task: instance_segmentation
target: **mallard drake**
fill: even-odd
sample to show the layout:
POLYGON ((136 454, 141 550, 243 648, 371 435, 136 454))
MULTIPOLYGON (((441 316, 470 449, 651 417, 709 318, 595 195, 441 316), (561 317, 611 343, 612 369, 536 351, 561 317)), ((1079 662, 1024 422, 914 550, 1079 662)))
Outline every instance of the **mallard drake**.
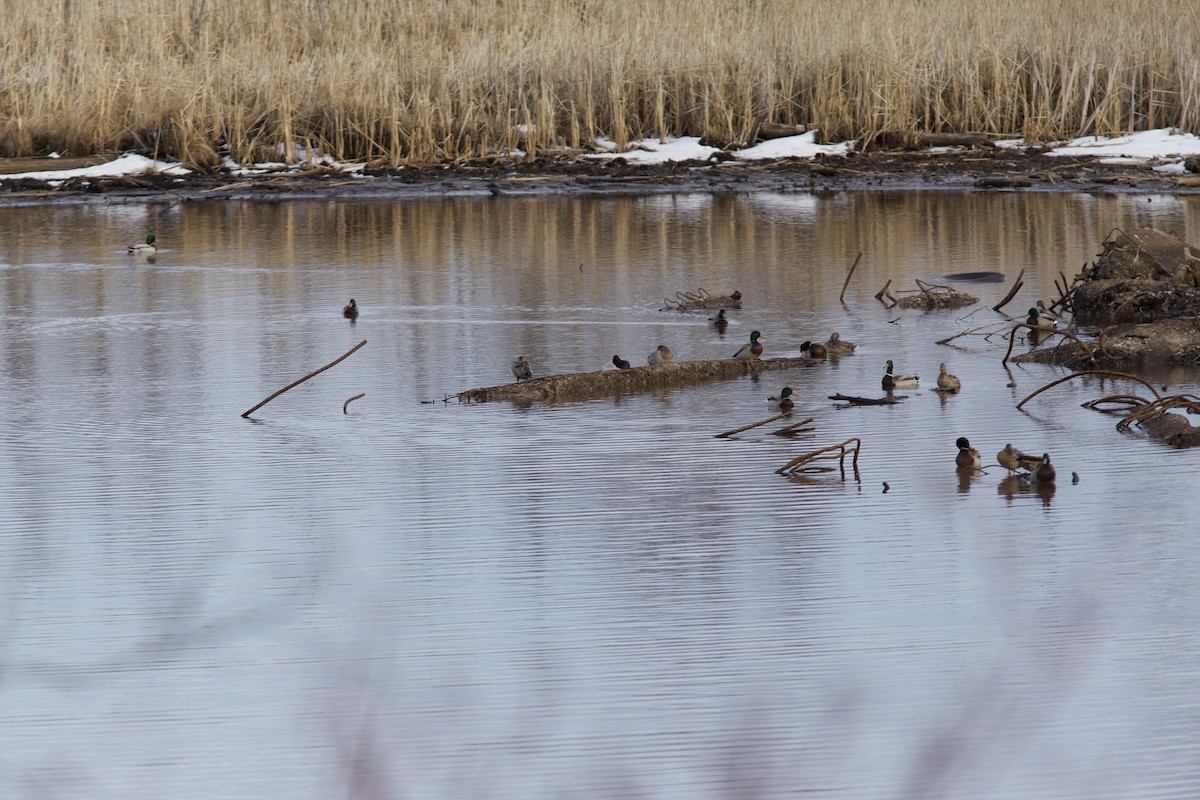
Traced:
POLYGON ((959 437, 956 441, 956 445, 958 449, 958 453, 956 457, 956 464, 959 469, 980 469, 982 464, 980 452, 976 449, 971 447, 969 441, 966 437, 959 437))
POLYGON ((937 387, 942 391, 950 393, 957 393, 961 388, 961 381, 954 375, 949 373, 945 363, 941 363, 939 374, 937 380, 937 387))
POLYGON ((353 320, 357 318, 359 314, 359 310, 356 303, 355 299, 351 298, 348 304, 344 307, 342 312, 344 317, 353 320))
POLYGON ((613 365, 620 370, 627 370, 632 368, 630 362, 621 358, 619 355, 614 355, 612 361, 613 365))
POLYGON ((1057 327, 1057 319, 1042 305, 1042 307, 1029 307, 1025 323, 1038 329, 1051 330, 1057 327))
POLYGON ((742 347, 734 354, 733 358, 745 360, 757 360, 761 355, 763 351, 763 345, 759 342, 762 337, 760 332, 756 330, 751 332, 750 337, 750 342, 742 347))
POLYGON ((155 254, 157 249, 156 244, 156 236, 153 234, 148 234, 144 242, 135 243, 128 246, 127 251, 132 254, 145 255, 151 255, 155 254))
POLYGON ((647 363, 652 366, 673 361, 673 354, 669 347, 664 344, 660 344, 656 349, 647 356, 647 363))
POLYGON ((518 382, 524 380, 526 381, 532 379, 532 369, 525 355, 521 355, 510 364, 512 373, 518 382))
POLYGON ((1050 462, 1050 458, 1048 454, 1043 454, 1038 463, 1032 468, 1031 472, 1034 479, 1040 483, 1049 483, 1054 481, 1056 476, 1056 470, 1050 462))
POLYGON ((829 353, 823 344, 806 341, 801 344, 801 351, 810 357, 816 359, 825 359, 829 353))
POLYGON ((793 390, 789 387, 784 387, 778 396, 773 396, 768 398, 767 403, 769 409, 782 413, 789 413, 794 407, 794 400, 792 400, 793 390))
POLYGON ((915 375, 894 375, 894 365, 892 360, 888 360, 885 365, 886 371, 882 381, 882 386, 884 390, 890 391, 897 388, 914 388, 918 385, 919 377, 915 375))
POLYGON ((839 333, 835 331, 831 333, 830 337, 825 343, 826 351, 830 354, 846 354, 853 353, 857 347, 855 343, 840 339, 839 333))
POLYGON ((1038 463, 1038 458, 1026 454, 1008 443, 997 455, 997 460, 1000 465, 1008 470, 1010 476, 1014 473, 1022 469, 1030 469, 1038 463))
POLYGON ((719 329, 723 329, 728 326, 729 322, 725 309, 720 309, 715 317, 709 318, 709 320, 713 326, 719 329))

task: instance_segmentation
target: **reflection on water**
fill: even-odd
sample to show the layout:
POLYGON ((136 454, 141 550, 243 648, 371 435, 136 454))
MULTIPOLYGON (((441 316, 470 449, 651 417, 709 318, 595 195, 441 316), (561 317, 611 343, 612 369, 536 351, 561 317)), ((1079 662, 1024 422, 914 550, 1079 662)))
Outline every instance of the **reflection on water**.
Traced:
MULTIPOLYGON (((1195 200, 1165 197, 923 193, 498 199, 415 203, 215 203, 0 210, 0 401, 2 408, 0 559, 0 783, 11 797, 191 797, 854 797, 1194 797, 1200 787, 1194 671, 1198 640, 1195 455, 1115 432, 1114 417, 1080 409, 1080 402, 1131 388, 1099 377, 1072 380, 1015 410, 1016 402, 1061 373, 1047 366, 1000 365, 1004 343, 981 335, 934 341, 1002 317, 989 310, 1022 268, 1026 285, 1009 309, 1017 316, 1093 256, 1109 229, 1151 223, 1199 241, 1195 200), (538 374, 610 368, 614 352, 638 364, 660 342, 682 360, 730 355, 757 328, 770 355, 798 355, 800 342, 840 331, 859 351, 789 372, 557 406, 457 405, 456 391, 511 381, 509 362, 525 353, 538 374), (930 313, 886 309, 872 296, 884 285, 965 272, 1002 272, 1007 283, 966 282, 980 308, 930 313), (725 332, 698 315, 659 311, 665 297, 696 288, 745 294, 725 332), (864 443, 858 469, 780 477, 774 471, 796 455, 858 436, 864 443), (776 437, 770 424, 719 440, 715 434, 765 418, 765 399, 787 384, 814 431, 776 437), (991 456, 1007 443, 1053 456, 1060 479, 1048 488, 1006 476, 991 456), (925 379, 896 406, 835 408, 830 394, 877 396, 886 359, 925 379), (363 350, 241 420, 240 412, 367 339, 363 350), (954 440, 964 434, 984 453, 985 474, 957 474, 954 440), (940 398, 930 387, 942 360, 964 381, 961 395, 940 398), (131 260, 124 247, 154 231, 160 242, 155 264, 131 260), (837 301, 849 265, 863 252, 843 305, 837 301), (353 323, 340 315, 351 296, 363 312, 353 323)), ((1177 392, 1197 392, 1194 369, 1157 374, 1177 392)))

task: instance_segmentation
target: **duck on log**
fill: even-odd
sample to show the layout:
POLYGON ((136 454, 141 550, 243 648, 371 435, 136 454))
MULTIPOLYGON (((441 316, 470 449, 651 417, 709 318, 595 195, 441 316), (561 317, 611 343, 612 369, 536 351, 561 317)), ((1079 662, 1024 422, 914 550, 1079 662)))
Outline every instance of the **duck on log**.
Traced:
POLYGON ((734 379, 765 370, 777 370, 819 364, 819 360, 806 357, 764 359, 752 361, 731 358, 711 360, 672 362, 626 369, 552 375, 504 385, 466 390, 457 395, 459 402, 476 403, 504 400, 520 402, 562 402, 586 400, 591 398, 647 391, 656 389, 700 384, 713 381, 734 379))

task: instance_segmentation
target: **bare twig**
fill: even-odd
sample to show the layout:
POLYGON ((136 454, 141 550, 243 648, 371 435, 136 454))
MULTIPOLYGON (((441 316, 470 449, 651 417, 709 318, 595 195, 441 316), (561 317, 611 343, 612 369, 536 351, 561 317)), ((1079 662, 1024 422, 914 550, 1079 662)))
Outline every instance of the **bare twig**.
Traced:
POLYGON ((857 462, 861 441, 857 436, 838 444, 827 446, 811 452, 803 454, 792 459, 775 472, 776 474, 793 473, 816 460, 831 459, 837 458, 844 474, 844 460, 847 453, 853 453, 852 466, 857 471, 857 462))
POLYGON ((343 406, 343 413, 346 414, 348 413, 347 409, 349 404, 353 401, 361 398, 365 396, 365 393, 360 393, 351 397, 346 400, 343 406))
POLYGON ((1086 370, 1071 374, 1047 384, 1029 395, 1017 404, 1016 408, 1020 410, 1024 404, 1039 394, 1051 388, 1074 378, 1085 375, 1098 375, 1107 377, 1128 379, 1142 384, 1152 391, 1157 401, 1163 399, 1158 391, 1153 385, 1136 375, 1108 370, 1086 370))
POLYGON ((847 288, 852 276, 862 257, 862 252, 860 251, 849 270, 839 297, 840 302, 844 303, 844 296, 847 288))
POLYGON ((241 416, 245 418, 278 396, 324 371, 329 369, 348 357, 367 343, 367 340, 363 340, 344 354, 328 364, 306 375, 272 394, 265 399, 242 414, 241 416))
POLYGON ((877 300, 883 302, 885 297, 892 282, 892 279, 889 278, 882 288, 875 296, 877 300))
POLYGON ((770 418, 716 435, 714 438, 724 438, 732 435, 738 433, 776 421, 785 417, 790 416, 790 413, 785 413, 770 417, 770 418))
POLYGON ((1095 353, 1088 344, 1075 335, 1063 330, 1055 329, 1048 329, 1022 322, 1014 325, 1010 333, 1008 350, 1001 363, 1007 363, 1012 354, 1016 340, 1015 333, 1022 328, 1026 328, 1038 335, 1044 334, 1048 338, 1052 335, 1058 335, 1073 340, 1081 346, 1092 363, 1096 363, 1095 353))
POLYGON ((936 344, 943 345, 947 344, 951 341, 962 336, 973 334, 985 329, 1007 324, 1005 321, 999 321, 960 332, 951 336, 935 342, 936 344))
POLYGON ((1010 302, 1023 285, 1023 280, 1024 268, 1022 268, 1014 282, 1013 286, 1000 302, 992 308, 998 313, 1006 304, 1010 302))

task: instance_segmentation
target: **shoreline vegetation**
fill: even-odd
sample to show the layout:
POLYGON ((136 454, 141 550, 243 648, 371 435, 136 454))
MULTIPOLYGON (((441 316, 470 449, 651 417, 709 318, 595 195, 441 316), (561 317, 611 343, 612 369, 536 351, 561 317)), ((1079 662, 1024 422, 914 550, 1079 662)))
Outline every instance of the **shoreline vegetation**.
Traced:
POLYGON ((746 144, 764 124, 816 127, 823 141, 901 146, 926 133, 1008 135, 1035 142, 1166 127, 1200 131, 1200 16, 1156 0, 1131 10, 1115 0, 1068 0, 1053 4, 998 0, 754 0, 733 4, 711 0, 642 4, 603 0, 440 0, 424 3, 365 0, 62 0, 52 5, 13 0, 0 39, 0 158, 130 151, 202 171, 219 169, 226 157, 241 165, 272 161, 300 164, 312 152, 381 169, 519 157, 527 161, 588 150, 602 137, 622 148, 641 138, 695 136, 720 148, 746 144))

